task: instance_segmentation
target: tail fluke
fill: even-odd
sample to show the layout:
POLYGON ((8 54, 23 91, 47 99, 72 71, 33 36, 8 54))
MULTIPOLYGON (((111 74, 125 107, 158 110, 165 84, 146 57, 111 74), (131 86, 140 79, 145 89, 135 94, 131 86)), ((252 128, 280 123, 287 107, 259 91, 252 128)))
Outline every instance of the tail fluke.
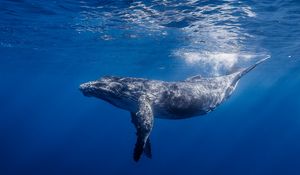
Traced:
POLYGON ((249 72, 253 69, 258 65, 262 63, 268 59, 270 58, 269 54, 267 57, 260 60, 255 63, 254 65, 250 66, 249 67, 244 69, 240 72, 239 77, 241 77, 249 72))
POLYGON ((233 88, 242 76, 243 76, 252 70, 258 65, 262 63, 268 59, 270 58, 270 56, 266 56, 268 57, 262 59, 258 61, 253 65, 252 65, 247 68, 245 68, 240 71, 236 73, 234 73, 235 75, 233 76, 235 76, 231 84, 231 85, 233 88))

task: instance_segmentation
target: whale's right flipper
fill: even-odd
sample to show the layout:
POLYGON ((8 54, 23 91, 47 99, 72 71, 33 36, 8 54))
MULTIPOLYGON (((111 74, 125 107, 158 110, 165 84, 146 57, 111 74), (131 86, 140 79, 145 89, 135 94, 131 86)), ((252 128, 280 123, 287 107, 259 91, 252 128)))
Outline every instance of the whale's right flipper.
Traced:
POLYGON ((149 105, 147 98, 144 96, 140 96, 138 103, 139 101, 138 111, 135 113, 131 113, 132 121, 137 131, 136 133, 137 137, 137 141, 135 145, 134 154, 134 160, 137 161, 139 160, 143 152, 147 155, 146 156, 151 158, 151 152, 149 136, 151 132, 153 125, 153 113, 150 104, 149 105))

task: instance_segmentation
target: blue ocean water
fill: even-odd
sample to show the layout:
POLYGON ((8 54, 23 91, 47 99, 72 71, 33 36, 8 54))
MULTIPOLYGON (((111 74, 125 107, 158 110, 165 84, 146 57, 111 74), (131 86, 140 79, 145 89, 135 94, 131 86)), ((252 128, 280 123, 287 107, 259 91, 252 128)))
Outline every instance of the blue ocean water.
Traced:
POLYGON ((245 1, 223 0, 161 0, 143 1, 129 0, 49 1, 27 0, 1 0, 0 6, 0 175, 34 175, 99 174, 103 175, 116 174, 185 174, 276 175, 300 175, 300 9, 300 0, 253 0, 245 1), (267 56, 272 56, 269 60, 242 78, 236 90, 228 100, 209 115, 183 120, 168 120, 156 119, 151 137, 153 156, 151 160, 144 157, 137 164, 132 158, 135 141, 135 130, 130 121, 129 113, 97 99, 84 97, 78 89, 79 84, 107 75, 129 76, 170 81, 181 80, 193 75, 212 76, 223 75, 247 66, 267 56))

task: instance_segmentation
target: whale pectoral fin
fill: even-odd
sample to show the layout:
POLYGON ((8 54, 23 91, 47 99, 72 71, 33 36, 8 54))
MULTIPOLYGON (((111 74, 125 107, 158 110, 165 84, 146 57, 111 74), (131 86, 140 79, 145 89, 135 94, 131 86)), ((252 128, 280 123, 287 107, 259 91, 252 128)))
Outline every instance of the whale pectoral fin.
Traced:
POLYGON ((151 159, 152 157, 151 145, 150 138, 148 138, 144 149, 144 152, 147 157, 151 159))
POLYGON ((136 133, 137 137, 137 140, 135 145, 134 154, 134 160, 137 161, 139 160, 143 152, 145 153, 147 157, 151 157, 151 151, 149 137, 150 134, 153 126, 153 115, 152 110, 150 105, 147 101, 145 97, 141 97, 139 100, 139 108, 137 113, 131 113, 132 121, 137 131, 136 133))

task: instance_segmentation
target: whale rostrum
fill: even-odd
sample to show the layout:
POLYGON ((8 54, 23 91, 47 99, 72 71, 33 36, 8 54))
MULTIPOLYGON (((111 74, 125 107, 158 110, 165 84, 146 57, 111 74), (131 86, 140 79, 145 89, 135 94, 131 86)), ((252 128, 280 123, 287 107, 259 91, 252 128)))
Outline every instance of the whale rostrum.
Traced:
POLYGON ((119 108, 129 111, 131 114, 131 120, 136 129, 137 140, 134 151, 134 160, 138 161, 143 153, 148 157, 151 158, 150 134, 153 127, 154 118, 173 119, 183 119, 203 115, 213 110, 231 95, 241 77, 250 71, 268 58, 266 58, 261 60, 249 67, 228 75, 209 78, 205 78, 200 76, 194 76, 182 81, 174 82, 169 82, 156 80, 152 80, 140 78, 125 77, 107 76, 95 81, 91 81, 80 85, 80 89, 85 96, 99 98, 119 108))

